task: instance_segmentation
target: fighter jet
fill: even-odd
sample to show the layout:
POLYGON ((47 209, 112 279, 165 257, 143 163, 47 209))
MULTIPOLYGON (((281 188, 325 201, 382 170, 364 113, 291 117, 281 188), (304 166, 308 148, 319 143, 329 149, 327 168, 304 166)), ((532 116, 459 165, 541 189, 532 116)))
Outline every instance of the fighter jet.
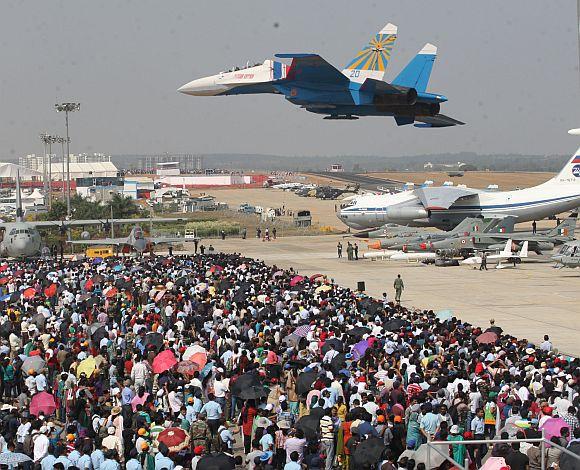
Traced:
POLYGON ((215 96, 270 93, 284 95, 286 100, 311 112, 324 115, 324 119, 354 120, 362 116, 393 116, 398 126, 416 123, 416 127, 446 127, 464 124, 440 113, 440 105, 448 99, 442 94, 426 92, 437 50, 433 44, 426 44, 390 84, 383 79, 397 36, 397 26, 389 23, 370 40, 345 67, 341 72, 316 53, 297 53, 275 54, 278 59, 291 59, 290 66, 276 60, 266 60, 261 64, 225 71, 215 75, 194 80, 177 89, 181 93, 197 96, 215 96))
MULTIPOLYGON (((496 269, 503 269, 513 267, 515 268, 517 264, 521 264, 522 260, 528 257, 528 241, 524 242, 519 252, 517 252, 517 245, 514 244, 511 239, 508 239, 505 244, 504 248, 498 253, 487 256, 487 262, 497 261, 496 269), (501 263, 506 262, 510 264, 501 263)), ((481 255, 477 255, 464 259, 460 264, 471 265, 481 265, 482 259, 481 255)))
POLYGON ((4 229, 3 239, 0 243, 0 256, 5 257, 21 258, 37 256, 42 253, 43 243, 42 237, 38 229, 39 227, 46 228, 54 228, 59 229, 64 234, 69 227, 78 226, 101 225, 105 227, 111 226, 115 223, 169 222, 177 222, 184 219, 157 218, 147 219, 148 218, 134 219, 100 219, 78 220, 25 221, 22 206, 19 174, 16 178, 16 218, 14 222, 6 222, 0 223, 0 229, 4 229))
POLYGON ((461 236, 455 236, 429 243, 428 251, 434 251, 440 254, 467 254, 474 251, 494 251, 500 249, 504 246, 505 240, 512 240, 515 246, 521 246, 527 242, 530 250, 535 252, 540 255, 545 251, 552 251, 554 247, 574 240, 574 236, 577 218, 577 213, 572 213, 569 217, 562 221, 556 228, 548 230, 544 230, 534 233, 530 231, 507 231, 492 233, 485 231, 482 233, 471 233, 461 236))
POLYGON ((131 231, 127 237, 115 238, 108 238, 85 240, 72 240, 67 242, 71 244, 82 245, 112 245, 122 249, 124 253, 133 250, 142 255, 146 251, 151 251, 153 246, 160 244, 184 243, 185 239, 182 237, 145 237, 143 230, 140 226, 135 226, 131 231))
POLYGON ((551 257, 556 262, 556 266, 561 268, 565 267, 572 268, 576 268, 580 267, 580 241, 574 240, 564 244, 558 253, 551 257))

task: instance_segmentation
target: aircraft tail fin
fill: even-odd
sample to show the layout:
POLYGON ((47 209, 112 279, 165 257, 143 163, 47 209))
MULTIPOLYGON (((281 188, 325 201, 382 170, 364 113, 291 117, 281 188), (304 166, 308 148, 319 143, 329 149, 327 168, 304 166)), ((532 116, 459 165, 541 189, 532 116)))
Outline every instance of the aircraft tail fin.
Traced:
POLYGON ((20 180, 20 176, 19 171, 17 168, 16 183, 15 193, 16 199, 16 221, 20 222, 21 220, 22 222, 24 214, 23 212, 21 196, 20 180))
POLYGON ((580 148, 579 148, 556 176, 549 181, 549 183, 566 184, 580 184, 580 148))
POLYGON ((482 231, 482 225, 484 228, 485 224, 481 218, 465 218, 451 231, 451 235, 456 235, 465 236, 470 233, 482 231))
POLYGON ((565 219, 555 228, 549 231, 547 235, 551 237, 561 236, 574 238, 574 236, 576 225, 578 213, 575 212, 565 219))
POLYGON ((372 78, 378 80, 382 80, 389 61, 391 56, 391 52, 397 37, 397 26, 389 23, 371 39, 344 68, 342 73, 352 81, 359 83, 363 83, 368 78, 372 78))
POLYGON ((519 258, 527 258, 528 256, 528 242, 526 239, 523 244, 519 254, 519 258))
POLYGON ((513 241, 510 239, 509 238, 506 242, 505 246, 500 254, 501 255, 507 257, 511 257, 513 256, 512 249, 513 241))
POLYGON ((399 74, 391 84, 394 85, 410 88, 414 88, 417 92, 424 92, 426 91, 430 76, 437 53, 437 47, 429 43, 427 43, 409 63, 399 74))

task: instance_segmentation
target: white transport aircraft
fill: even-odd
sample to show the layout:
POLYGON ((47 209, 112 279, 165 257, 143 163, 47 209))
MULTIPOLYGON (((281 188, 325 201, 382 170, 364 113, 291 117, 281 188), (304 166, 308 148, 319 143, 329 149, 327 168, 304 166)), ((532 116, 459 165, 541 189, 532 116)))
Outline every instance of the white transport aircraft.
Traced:
POLYGON ((379 227, 389 223, 411 226, 437 227, 441 229, 450 230, 467 217, 502 218, 509 216, 516 217, 518 223, 541 219, 572 210, 580 206, 580 148, 558 174, 540 185, 524 189, 503 192, 448 186, 435 187, 431 186, 408 190, 393 194, 367 195, 355 196, 339 210, 338 216, 346 225, 358 230, 379 227))

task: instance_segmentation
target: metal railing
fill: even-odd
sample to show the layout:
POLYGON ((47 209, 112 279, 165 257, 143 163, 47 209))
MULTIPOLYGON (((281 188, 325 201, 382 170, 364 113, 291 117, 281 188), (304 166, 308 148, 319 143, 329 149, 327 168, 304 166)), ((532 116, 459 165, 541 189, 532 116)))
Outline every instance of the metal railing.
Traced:
POLYGON ((546 444, 557 449, 566 454, 574 458, 575 460, 580 461, 580 456, 565 448, 548 440, 544 435, 544 431, 542 431, 542 438, 508 439, 473 440, 459 441, 429 441, 423 445, 427 445, 427 461, 426 466, 428 470, 431 468, 431 451, 434 451, 455 466, 462 470, 469 470, 469 465, 470 459, 466 457, 465 462, 461 463, 457 462, 452 458, 436 447, 441 446, 463 445, 467 446, 474 445, 481 445, 492 446, 497 443, 506 443, 510 444, 516 442, 540 443, 541 461, 541 469, 546 470, 546 444))

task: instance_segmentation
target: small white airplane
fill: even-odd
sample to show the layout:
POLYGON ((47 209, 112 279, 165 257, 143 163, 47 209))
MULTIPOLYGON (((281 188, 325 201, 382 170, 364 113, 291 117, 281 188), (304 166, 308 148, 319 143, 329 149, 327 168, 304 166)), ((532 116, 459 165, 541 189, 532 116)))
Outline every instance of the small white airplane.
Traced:
MULTIPOLYGON (((518 252, 511 251, 514 246, 512 239, 508 239, 505 246, 502 251, 496 254, 487 255, 487 261, 497 261, 496 269, 501 269, 514 267, 518 264, 520 264, 522 259, 528 258, 528 241, 524 241, 521 250, 518 252), (506 261, 510 264, 502 264, 502 261, 506 261)), ((482 261, 482 255, 476 255, 461 261, 461 264, 468 265, 480 265, 482 261)))
POLYGON ((392 255, 389 259, 393 261, 405 261, 409 262, 414 261, 435 260, 439 256, 435 253, 429 252, 402 252, 402 251, 392 255))
POLYGON ((379 259, 389 259, 394 255, 399 254, 404 252, 397 250, 381 250, 379 251, 375 251, 364 253, 363 256, 364 259, 372 259, 370 260, 379 259))

